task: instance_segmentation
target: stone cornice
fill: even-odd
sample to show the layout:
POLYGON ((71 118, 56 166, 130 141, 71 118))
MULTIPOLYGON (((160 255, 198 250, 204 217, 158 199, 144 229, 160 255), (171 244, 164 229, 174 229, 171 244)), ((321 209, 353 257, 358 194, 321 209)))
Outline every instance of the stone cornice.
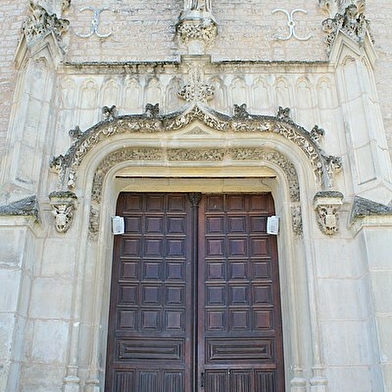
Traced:
POLYGON ((28 197, 0 207, 0 216, 30 216, 34 217, 35 221, 39 221, 39 207, 38 200, 36 194, 28 197))

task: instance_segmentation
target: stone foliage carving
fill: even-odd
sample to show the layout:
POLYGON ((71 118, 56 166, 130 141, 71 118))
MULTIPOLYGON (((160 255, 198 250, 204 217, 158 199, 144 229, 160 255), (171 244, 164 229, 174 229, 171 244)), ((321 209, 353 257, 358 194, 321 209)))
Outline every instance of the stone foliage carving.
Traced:
POLYGON ((45 8, 31 1, 30 4, 30 15, 25 21, 22 26, 22 30, 25 35, 28 45, 32 45, 39 39, 43 38, 49 34, 53 33, 59 46, 63 53, 67 50, 66 45, 63 38, 68 29, 70 22, 65 19, 58 18, 56 14, 49 14, 45 8))
POLYGON ((61 155, 51 160, 51 168, 59 174, 58 189, 63 189, 67 187, 72 190, 75 186, 78 168, 86 155, 91 149, 105 139, 122 134, 171 132, 181 129, 198 119, 207 126, 220 132, 263 133, 272 133, 277 134, 289 140, 298 146, 303 151, 310 162, 321 186, 325 189, 332 189, 334 175, 342 169, 341 158, 326 155, 314 140, 315 136, 293 122, 287 114, 287 109, 282 109, 285 114, 278 115, 278 117, 253 115, 249 114, 230 117, 214 111, 209 108, 196 104, 174 115, 157 115, 151 116, 147 112, 141 115, 120 116, 114 119, 101 122, 83 133, 73 132, 77 139, 65 155, 61 155))
POLYGON ((214 97, 214 86, 204 83, 204 73, 202 67, 197 65, 190 68, 189 74, 189 82, 180 89, 178 96, 188 102, 197 102, 206 103, 214 97))
POLYGON ((71 225, 73 220, 74 213, 76 206, 77 196, 73 192, 67 191, 56 191, 49 194, 50 204, 53 210, 52 212, 55 218, 55 227, 57 232, 62 233, 67 232, 71 225))
POLYGON ((39 219, 39 206, 37 197, 38 196, 34 195, 12 203, 7 205, 0 206, 0 216, 33 216, 37 222, 39 219))
POLYGON ((334 17, 325 19, 322 24, 323 30, 327 35, 325 41, 327 45, 327 51, 330 52, 336 37, 339 31, 344 33, 361 45, 364 41, 366 34, 369 34, 371 40, 374 41, 370 31, 370 22, 365 16, 364 12, 365 10, 365 2, 358 1, 356 5, 352 3, 347 6, 342 13, 336 13, 334 17))
POLYGON ((339 192, 335 191, 325 191, 323 192, 319 192, 315 195, 314 200, 314 207, 316 211, 316 215, 317 221, 319 228, 323 233, 327 235, 331 235, 336 234, 339 230, 339 210, 343 203, 343 194, 339 192))
POLYGON ((212 46, 214 42, 217 35, 218 30, 217 25, 212 19, 208 18, 202 18, 198 19, 184 19, 179 22, 176 27, 177 34, 180 39, 184 44, 188 44, 192 41, 201 41, 207 48, 212 46))
MULTIPOLYGON (((94 175, 92 190, 92 206, 90 212, 89 236, 94 242, 97 238, 99 227, 99 206, 101 202, 101 197, 103 182, 108 171, 116 165, 123 162, 160 161, 164 164, 168 162, 190 161, 207 162, 221 162, 225 160, 246 161, 255 161, 262 162, 279 166, 285 174, 289 184, 289 188, 290 200, 294 203, 298 203, 300 199, 300 194, 298 178, 296 170, 294 166, 284 155, 279 152, 267 149, 257 148, 209 149, 176 149, 170 148, 166 149, 162 148, 126 148, 114 152, 105 158, 97 168, 94 175)), ((297 207, 292 210, 293 229, 299 236, 302 232, 302 221, 300 208, 297 207)))

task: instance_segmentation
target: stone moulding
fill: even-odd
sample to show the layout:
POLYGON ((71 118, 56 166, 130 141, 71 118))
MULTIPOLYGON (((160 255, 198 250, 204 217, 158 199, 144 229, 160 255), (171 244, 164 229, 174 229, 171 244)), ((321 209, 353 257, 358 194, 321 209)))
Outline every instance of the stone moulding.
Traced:
POLYGON ((38 200, 36 194, 28 197, 14 202, 7 205, 0 206, 0 216, 30 216, 34 217, 35 221, 38 222, 39 220, 39 207, 38 200))
POLYGON ((381 204, 365 198, 359 196, 355 196, 353 203, 349 221, 349 225, 351 226, 359 219, 364 218, 370 216, 388 216, 386 215, 392 216, 392 207, 381 204))
POLYGON ((52 212, 55 218, 55 227, 57 232, 62 233, 67 232, 71 225, 73 220, 74 213, 76 206, 77 196, 73 192, 67 191, 55 191, 49 194, 50 204, 53 210, 52 212))
POLYGON ((317 221, 319 228, 324 234, 328 235, 332 235, 338 233, 339 229, 339 210, 343 203, 343 193, 336 191, 320 191, 315 195, 314 200, 314 208, 316 211, 316 215, 317 221))
MULTIPOLYGON (((195 121, 200 121, 208 127, 216 131, 224 133, 256 133, 265 134, 270 133, 279 135, 288 140, 299 147, 308 159, 322 189, 328 190, 333 188, 334 175, 342 169, 341 158, 333 156, 328 156, 319 146, 320 137, 315 138, 313 134, 302 127, 294 123, 287 115, 280 118, 272 116, 252 115, 246 112, 246 116, 238 114, 238 109, 233 117, 214 111, 209 107, 200 103, 195 103, 180 111, 163 115, 149 116, 148 112, 138 115, 126 115, 102 121, 98 123, 84 132, 72 132, 75 142, 65 154, 52 158, 51 163, 51 168, 58 173, 58 189, 75 189, 78 170, 88 152, 104 141, 117 136, 126 134, 165 133, 181 130, 195 121)), ((246 110, 244 105, 238 106, 242 111, 246 110)))

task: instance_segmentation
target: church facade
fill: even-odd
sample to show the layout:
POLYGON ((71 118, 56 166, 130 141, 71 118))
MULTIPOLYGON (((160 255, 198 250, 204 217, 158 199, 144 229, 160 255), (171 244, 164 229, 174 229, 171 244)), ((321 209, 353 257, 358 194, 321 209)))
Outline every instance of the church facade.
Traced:
POLYGON ((13 391, 258 392, 379 392, 392 390, 392 263, 392 186, 391 45, 388 34, 392 6, 388 0, 282 0, 276 1, 164 0, 40 0, 24 1, 8 0, 0 9, 2 16, 0 140, 0 391, 13 391))

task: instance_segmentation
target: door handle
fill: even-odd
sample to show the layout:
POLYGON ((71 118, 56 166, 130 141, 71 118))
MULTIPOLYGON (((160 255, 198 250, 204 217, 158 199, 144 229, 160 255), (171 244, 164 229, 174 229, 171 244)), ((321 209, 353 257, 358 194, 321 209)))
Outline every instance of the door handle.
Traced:
POLYGON ((205 373, 203 372, 201 372, 200 379, 200 387, 204 389, 205 377, 205 373))

